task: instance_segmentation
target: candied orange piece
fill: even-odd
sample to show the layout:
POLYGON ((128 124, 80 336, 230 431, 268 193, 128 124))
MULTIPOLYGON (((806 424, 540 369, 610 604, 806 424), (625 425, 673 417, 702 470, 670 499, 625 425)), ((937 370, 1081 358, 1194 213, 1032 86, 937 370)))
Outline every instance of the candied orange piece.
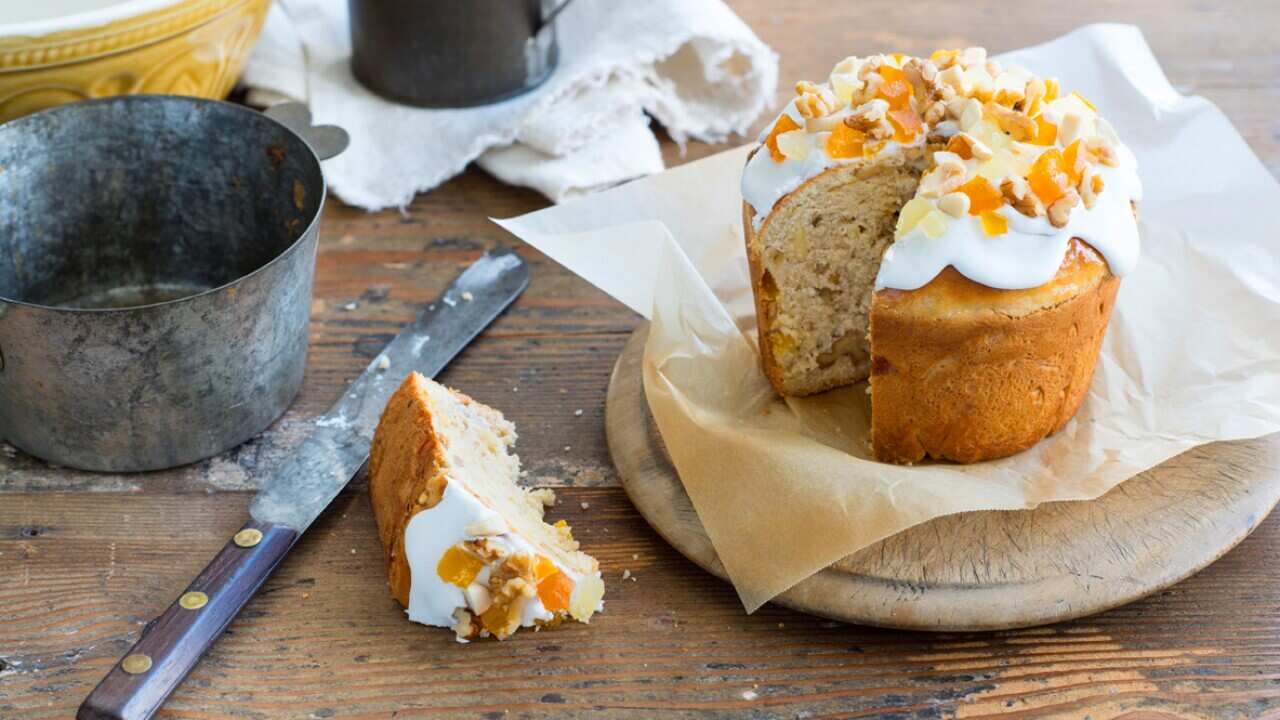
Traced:
MULTIPOLYGON (((1070 144, 1063 152, 1063 168, 1069 178, 1071 186, 1075 186, 1079 183, 1083 173, 1083 165, 1078 170, 1079 154, 1082 151, 1081 142, 1078 138, 1070 144)), ((1085 150, 1085 160, 1087 163, 1089 159, 1087 150, 1085 150)))
POLYGON ((437 565, 437 573, 441 580, 461 588, 467 588, 483 568, 485 563, 479 558, 459 546, 455 545, 447 550, 441 557, 437 565))
POLYGON ((766 138, 765 143, 768 148, 772 158, 776 162, 784 162, 785 156, 780 150, 777 145, 777 136, 783 133, 800 129, 800 126, 788 115, 784 114, 777 121, 766 138))
POLYGON ((907 80, 904 72, 899 68, 883 64, 877 71, 885 81, 877 91, 876 97, 889 103, 891 109, 898 110, 909 109, 909 99, 913 96, 914 92, 912 85, 907 80))
POLYGON ((535 562, 533 570, 534 570, 535 583, 539 583, 546 578, 559 572, 561 572, 551 560, 542 555, 538 555, 535 562))
POLYGON ((905 58, 907 57, 905 53, 896 52, 891 54, 891 55, 900 67, 905 58))
POLYGON ((890 123, 894 130, 893 140, 900 143, 910 143, 923 128, 922 119, 914 109, 907 108, 890 110, 887 114, 890 123))
POLYGON ((954 153, 963 159, 968 160, 973 158, 971 143, 958 134, 952 136, 945 147, 945 151, 954 153))
POLYGON ((1042 153, 1033 165, 1027 179, 1033 191, 1046 206, 1051 204, 1064 195, 1070 186, 1069 177, 1064 168, 1062 154, 1054 147, 1042 153))
POLYGON ((504 634, 509 624, 509 618, 508 607, 499 605, 495 603, 480 616, 481 626, 495 636, 499 636, 504 634))
POLYGON ((1004 234, 1008 231, 1008 219, 1003 215, 993 211, 981 212, 980 219, 984 233, 989 236, 996 236, 1004 234))
POLYGON ((1093 193, 1095 194, 1102 192, 1104 185, 1104 181, 1100 175, 1095 175, 1092 177, 1091 188, 1093 193))
POLYGON ((930 59, 938 65, 942 65, 959 57, 960 51, 952 49, 938 49, 931 54, 930 59))
POLYGON ((826 152, 833 158, 848 158, 861 157, 866 138, 866 133, 849 127, 843 123, 838 123, 832 132, 826 143, 826 152))
POLYGON ((558 572, 537 583, 537 594, 543 605, 547 610, 553 612, 568 608, 574 586, 574 582, 563 573, 558 572))
POLYGON ((1037 131, 1035 136, 1031 140, 1032 144, 1047 146, 1052 145, 1056 142, 1058 130, 1057 126, 1044 119, 1043 115, 1038 115, 1034 118, 1036 125, 1037 131))
POLYGON ((1001 192, 984 177, 976 176, 962 185, 957 189, 970 198, 969 214, 977 215, 998 209, 1005 203, 1001 192))
POLYGON ((1060 91, 1060 86, 1057 78, 1047 77, 1044 81, 1046 89, 1042 101, 1045 103, 1051 102, 1057 99, 1060 91))

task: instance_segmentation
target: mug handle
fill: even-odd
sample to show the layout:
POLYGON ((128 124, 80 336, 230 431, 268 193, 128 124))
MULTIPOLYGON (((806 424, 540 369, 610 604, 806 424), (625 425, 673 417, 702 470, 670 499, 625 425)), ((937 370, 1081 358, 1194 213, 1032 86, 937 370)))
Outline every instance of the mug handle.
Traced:
POLYGON ((297 102, 283 102, 264 109, 263 114, 279 123, 296 134, 304 140, 320 160, 327 160, 340 154, 348 147, 350 140, 349 135, 343 128, 332 125, 313 125, 311 112, 305 104, 297 102))
POLYGON ((560 15, 562 11, 572 4, 574 0, 563 0, 560 4, 553 9, 549 14, 542 18, 541 24, 533 35, 539 35, 554 23, 555 19, 560 15))

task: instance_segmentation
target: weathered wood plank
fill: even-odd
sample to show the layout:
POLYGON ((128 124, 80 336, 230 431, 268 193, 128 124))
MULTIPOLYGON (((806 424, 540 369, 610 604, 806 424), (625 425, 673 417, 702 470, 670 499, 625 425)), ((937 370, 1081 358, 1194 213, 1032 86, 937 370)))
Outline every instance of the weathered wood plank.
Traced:
MULTIPOLYGON (((549 515, 569 519, 587 549, 599 556, 608 582, 607 609, 588 628, 575 625, 462 647, 447 632, 410 624, 387 594, 380 549, 363 492, 347 492, 310 532, 172 700, 163 717, 380 717, 448 710, 469 715, 509 710, 517 716, 545 709, 601 717, 691 716, 704 711, 762 716, 906 714, 1029 717, 1046 712, 1107 717, 1146 707, 1194 715, 1253 717, 1280 707, 1276 608, 1280 583, 1264 575, 1280 539, 1280 518, 1271 519, 1238 549, 1204 572, 1157 597, 1083 621, 1023 631, 932 635, 847 626, 769 606, 747 618, 730 587, 690 565, 655 536, 617 488, 568 488, 549 515), (638 580, 620 580, 624 568, 638 580)), ((137 636, 142 625, 168 604, 241 522, 248 494, 190 495, 36 493, 5 495, 0 515, 0 718, 63 718, 137 636)))
MULTIPOLYGON (((654 717, 734 716, 1199 717, 1280 717, 1279 586, 1272 570, 1280 543, 1280 517, 1269 520, 1241 546, 1208 569, 1154 598, 1078 622, 1020 632, 947 635, 901 633, 840 625, 769 606, 746 618, 730 588, 681 559, 649 530, 617 487, 603 438, 602 405, 612 362, 637 320, 629 311, 536 252, 520 250, 533 265, 533 283, 521 300, 447 370, 443 379, 502 409, 521 428, 521 455, 537 484, 571 485, 552 517, 567 517, 611 579, 606 613, 592 624, 459 648, 444 632, 409 625, 389 598, 362 486, 344 493, 172 701, 165 718, 386 717, 394 715, 654 717), (637 582, 618 580, 623 568, 636 572, 637 582)), ((465 263, 487 248, 517 243, 484 218, 512 216, 545 206, 545 199, 471 170, 398 212, 368 214, 333 201, 325 212, 308 373, 302 394, 285 418, 246 446, 190 468, 131 476, 79 474, 0 449, 0 718, 65 718, 140 630, 194 575, 241 520, 254 477, 278 463, 376 350, 465 263)), ((1280 177, 1280 47, 1274 39, 1280 3, 1191 0, 1078 3, 1021 2, 730 0, 731 4, 782 57, 780 100, 798 78, 819 77, 846 54, 985 43, 993 52, 1049 39, 1088 21, 1138 22, 1175 86, 1219 103, 1272 172, 1280 177)), ((670 166, 708 155, 725 146, 663 144, 670 166)))

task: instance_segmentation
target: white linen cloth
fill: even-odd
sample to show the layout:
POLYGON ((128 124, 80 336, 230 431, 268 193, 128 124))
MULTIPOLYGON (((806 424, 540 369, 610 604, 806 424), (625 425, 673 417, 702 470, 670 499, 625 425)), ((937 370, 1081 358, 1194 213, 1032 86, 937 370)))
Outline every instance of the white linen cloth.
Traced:
POLYGON ((647 116, 657 119, 678 143, 690 138, 716 143, 745 130, 773 100, 777 79, 777 56, 720 0, 647 0, 640 2, 577 0, 556 19, 561 63, 544 85, 524 95, 493 105, 457 110, 422 109, 392 103, 363 88, 351 74, 347 0, 276 0, 242 78, 253 99, 282 95, 308 103, 317 123, 340 125, 350 133, 351 144, 344 154, 326 163, 326 174, 332 191, 347 203, 371 210, 406 206, 417 192, 429 190, 463 170, 473 160, 504 182, 530 186, 556 201, 661 170, 664 164, 647 116))

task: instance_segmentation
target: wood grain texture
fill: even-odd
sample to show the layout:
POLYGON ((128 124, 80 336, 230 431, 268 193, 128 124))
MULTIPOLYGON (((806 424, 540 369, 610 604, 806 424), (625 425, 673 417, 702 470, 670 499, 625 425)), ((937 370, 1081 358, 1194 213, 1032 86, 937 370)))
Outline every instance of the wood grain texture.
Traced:
MULTIPOLYGON (((1280 439, 1280 435, 1247 441, 1216 443, 1192 450, 1127 481, 1095 501, 1048 503, 1030 511, 972 512, 935 519, 869 546, 796 585, 775 600, 781 605, 839 620, 899 629, 971 631, 1028 627, 1082 617, 1138 599, 1176 583, 1219 558, 1256 528, 1280 500, 1280 439)), ((606 402, 606 427, 610 449, 624 489, 637 509, 664 539, 696 564, 723 579, 728 577, 674 468, 644 396, 641 370, 648 324, 638 327, 614 367, 606 402)))
MULTIPOLYGON (((681 557, 649 529, 619 488, 604 437, 604 400, 611 367, 639 318, 538 252, 520 247, 534 278, 522 299, 446 370, 441 379, 498 408, 517 423, 531 484, 563 486, 552 518, 565 517, 604 567, 608 585, 606 611, 589 625, 519 635, 505 643, 455 644, 448 632, 410 625, 386 592, 379 545, 362 484, 348 489, 304 538, 160 713, 164 718, 608 717, 907 717, 1280 718, 1280 575, 1280 516, 1269 519, 1237 548, 1202 572, 1148 599, 1079 621, 1030 630, 957 634, 922 634, 838 624, 771 605, 745 617, 731 588, 681 557)), ((512 216, 545 206, 545 199, 471 170, 398 211, 370 214, 331 202, 323 218, 308 370, 302 394, 287 415, 256 439, 219 457, 187 468, 139 475, 100 475, 52 468, 0 444, 0 719, 65 718, 238 526, 257 480, 301 441, 308 420, 326 410, 375 353, 461 267, 489 247, 515 247, 516 241, 484 218, 512 216)), ((780 99, 798 78, 820 76, 846 54, 984 43, 996 51, 1050 39, 1086 21, 1138 22, 1175 86, 1219 103, 1271 172, 1280 175, 1280 4, 1269 0, 1143 0, 1079 2, 728 0, 782 59, 780 99)), ((671 166, 717 152, 725 146, 662 143, 671 166)))

